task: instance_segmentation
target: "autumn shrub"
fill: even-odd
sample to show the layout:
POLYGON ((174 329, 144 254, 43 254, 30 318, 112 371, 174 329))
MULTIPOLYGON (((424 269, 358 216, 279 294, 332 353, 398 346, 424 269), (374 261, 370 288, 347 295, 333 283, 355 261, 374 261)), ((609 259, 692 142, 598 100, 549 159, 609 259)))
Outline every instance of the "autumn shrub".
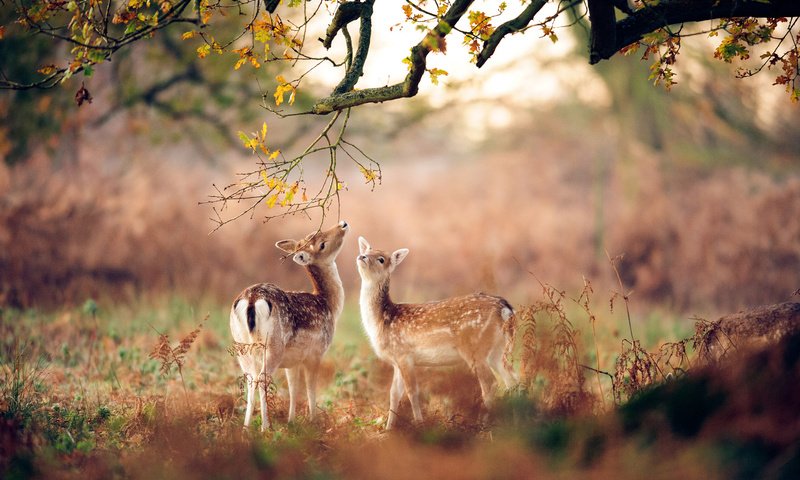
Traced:
POLYGON ((663 192, 656 191, 643 194, 639 206, 623 216, 613 234, 612 244, 616 252, 624 252, 620 267, 623 278, 640 299, 652 302, 665 302, 680 310, 715 307, 724 311, 787 300, 800 283, 800 224, 795 214, 800 208, 800 180, 792 178, 779 182, 760 175, 735 171, 716 175, 705 181, 690 184, 683 193, 668 200, 663 192))
POLYGON ((56 168, 42 160, 11 168, 11 188, 0 196, 0 303, 9 306, 80 304, 87 298, 132 300, 141 296, 161 297, 179 293, 196 300, 209 293, 219 301, 232 295, 247 282, 253 283, 278 264, 279 258, 273 251, 272 243, 279 238, 274 232, 258 228, 252 223, 230 228, 225 235, 208 236, 210 229, 196 203, 195 188, 191 181, 173 181, 182 177, 177 167, 162 166, 158 175, 151 174, 148 166, 134 166, 104 173, 92 166, 66 165, 56 168))
MULTIPOLYGON (((479 290, 502 294, 517 304, 532 303, 528 270, 562 288, 581 288, 581 273, 591 277, 600 291, 614 285, 604 253, 623 254, 619 271, 641 306, 660 303, 681 311, 719 312, 756 304, 781 301, 800 286, 800 221, 797 216, 800 182, 793 174, 771 177, 732 166, 699 173, 680 169, 654 152, 631 150, 625 158, 614 158, 614 151, 594 137, 556 143, 547 136, 565 133, 545 130, 520 143, 495 152, 458 159, 403 161, 390 157, 383 162, 383 184, 374 191, 357 181, 359 173, 343 167, 342 176, 351 180, 343 194, 341 211, 328 211, 327 223, 339 215, 353 226, 354 233, 385 249, 408 247, 412 253, 397 274, 391 292, 398 301, 422 301, 479 290)), ((261 222, 266 207, 212 234, 209 206, 198 206, 215 182, 249 163, 247 158, 214 165, 159 161, 152 152, 149 158, 103 163, 102 155, 54 166, 49 158, 37 157, 3 171, 8 189, 0 193, 0 303, 15 306, 81 304, 88 298, 136 299, 142 296, 180 295, 190 299, 207 298, 226 303, 245 285, 268 280, 290 289, 309 288, 303 270, 282 257, 272 244, 282 238, 298 238, 318 227, 318 217, 261 222)), ((353 262, 356 252, 354 238, 347 242, 338 262, 347 293, 359 290, 359 279, 353 262)))

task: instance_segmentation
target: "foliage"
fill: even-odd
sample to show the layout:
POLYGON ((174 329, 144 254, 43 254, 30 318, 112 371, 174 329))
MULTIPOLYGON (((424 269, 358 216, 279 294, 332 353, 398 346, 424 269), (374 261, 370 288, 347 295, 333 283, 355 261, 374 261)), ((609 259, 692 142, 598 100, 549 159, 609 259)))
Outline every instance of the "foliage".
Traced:
MULTIPOLYGON (((557 478, 583 476, 639 478, 643 468, 682 472, 694 478, 748 478, 769 473, 791 477, 796 470, 798 432, 792 407, 800 400, 797 380, 800 338, 790 336, 773 348, 742 359, 732 354, 726 367, 694 367, 686 374, 640 388, 630 399, 595 410, 568 410, 539 400, 535 394, 557 386, 552 382, 502 396, 489 424, 479 421, 469 405, 481 394, 468 370, 430 371, 421 379, 430 417, 423 425, 403 425, 394 433, 380 432, 392 372, 374 359, 365 338, 356 345, 343 345, 339 336, 323 362, 320 398, 322 410, 317 420, 309 422, 302 416, 292 424, 286 424, 286 387, 279 377, 270 389, 269 401, 277 420, 267 434, 241 430, 242 392, 234 387, 237 370, 226 351, 228 334, 223 322, 211 322, 201 331, 194 330, 176 347, 163 336, 140 326, 142 315, 166 318, 169 333, 179 328, 172 311, 147 312, 154 307, 141 303, 135 317, 112 305, 102 305, 97 362, 91 362, 80 330, 93 322, 92 312, 61 310, 51 313, 5 310, 1 325, 4 340, 27 338, 30 346, 23 356, 0 358, 0 372, 42 372, 39 358, 52 357, 41 383, 25 393, 26 413, 9 414, 6 389, 0 405, 0 473, 3 477, 70 478, 194 478, 198 476, 294 478, 312 476, 359 478, 393 478, 419 471, 445 478, 464 478, 464 470, 454 469, 454 465, 470 465, 470 478, 505 476, 557 478), (177 349, 198 368, 184 368, 185 382, 196 385, 178 402, 168 393, 183 389, 180 379, 140 374, 156 336, 166 359, 177 349), (76 352, 77 362, 64 362, 52 354, 65 343, 76 352), (123 350, 141 353, 121 356, 123 350)), ((589 352, 582 350, 578 338, 589 326, 570 311, 568 297, 551 286, 544 288, 534 349, 543 352, 558 351, 566 344, 578 347, 571 354, 583 363, 589 352)), ((589 314, 597 321, 598 344, 604 352, 615 348, 607 333, 626 325, 601 312, 589 314)), ((558 365, 562 372, 575 371, 572 359, 558 365)), ((596 305, 581 295, 571 303, 585 302, 592 313, 596 305)), ((583 394, 594 397, 598 392, 586 389, 583 394)), ((342 322, 359 322, 350 316, 342 322)))
MULTIPOLYGON (((344 138, 350 108, 369 103, 379 103, 416 95, 425 72, 436 85, 448 71, 428 65, 428 54, 446 54, 448 35, 459 35, 472 61, 480 67, 486 63, 506 36, 532 30, 553 41, 559 40, 557 32, 577 25, 567 14, 581 18, 591 14, 591 62, 644 48, 643 59, 654 59, 649 78, 669 88, 676 83, 675 67, 683 39, 703 34, 721 37, 713 55, 726 62, 747 60, 756 48, 761 65, 741 67, 738 76, 751 76, 763 70, 777 70, 775 83, 784 87, 794 102, 799 96, 797 5, 789 0, 761 2, 663 0, 628 3, 590 0, 530 1, 520 10, 504 2, 475 5, 472 0, 408 1, 391 11, 380 10, 378 14, 398 17, 397 28, 409 27, 420 32, 421 40, 402 61, 408 65, 408 76, 394 85, 356 88, 371 46, 374 0, 343 2, 330 0, 277 2, 189 0, 69 1, 37 0, 30 2, 14 1, 6 4, 0 43, 29 36, 46 38, 69 48, 67 58, 33 67, 38 74, 15 77, 15 72, 2 72, 0 86, 12 89, 51 88, 79 74, 91 78, 95 68, 130 47, 153 37, 178 35, 191 45, 200 63, 217 57, 236 71, 247 65, 256 71, 269 64, 282 65, 271 93, 262 92, 262 107, 282 117, 299 114, 333 114, 333 118, 308 147, 286 159, 262 139, 243 134, 242 141, 259 156, 258 169, 243 175, 239 182, 218 190, 210 199, 219 226, 254 210, 260 205, 284 208, 278 213, 269 213, 266 218, 315 210, 326 213, 346 186, 337 173, 339 152, 357 164, 365 182, 373 185, 380 179, 376 162, 344 138), (341 70, 341 80, 329 95, 289 113, 301 89, 314 83, 312 72, 324 66, 341 70), (301 163, 317 154, 329 156, 321 185, 308 186, 301 163), (323 47, 330 50, 337 38, 344 39, 345 51, 321 52, 313 40, 324 30, 323 47), (241 19, 234 32, 219 27, 232 17, 241 19), (357 46, 347 27, 356 20, 360 23, 357 46), (246 204, 245 211, 229 208, 231 204, 246 204), (294 195, 299 191, 311 191, 311 196, 294 195), (330 134, 338 123, 339 134, 330 134)), ((82 84, 75 99, 79 105, 91 98, 90 87, 82 84)))
MULTIPOLYGON (((183 374, 183 370, 186 360, 186 355, 202 329, 202 322, 198 327, 186 336, 175 346, 171 346, 170 340, 168 334, 160 332, 158 341, 149 354, 149 358, 160 361, 160 371, 162 375, 168 375, 173 366, 177 369, 185 392, 186 388, 183 374)), ((208 322, 208 315, 203 321, 208 322)))

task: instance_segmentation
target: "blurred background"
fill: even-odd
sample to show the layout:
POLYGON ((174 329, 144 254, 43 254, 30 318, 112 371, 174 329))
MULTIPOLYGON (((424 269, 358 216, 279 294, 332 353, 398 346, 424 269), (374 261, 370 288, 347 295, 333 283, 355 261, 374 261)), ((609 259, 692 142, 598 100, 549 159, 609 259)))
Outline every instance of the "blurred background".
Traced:
MULTIPOLYGON (((354 165, 342 164, 340 175, 347 185, 339 206, 326 213, 325 225, 345 218, 354 227, 338 261, 349 302, 357 302, 356 237, 361 234, 379 249, 410 248, 411 254, 393 277, 393 297, 400 301, 421 301, 480 290, 506 295, 517 306, 540 298, 539 281, 577 292, 587 277, 603 299, 616 283, 608 256, 624 255, 617 267, 635 307, 711 317, 746 307, 788 300, 800 286, 800 110, 767 73, 749 80, 734 79, 734 67, 712 60, 710 44, 699 38, 683 45, 672 92, 650 85, 647 62, 620 56, 591 68, 587 65, 584 40, 565 30, 556 45, 533 34, 511 38, 482 70, 476 69, 454 42, 447 55, 433 56, 432 65, 451 72, 435 86, 425 78, 418 98, 355 109, 348 138, 381 164, 382 184, 372 190, 354 165)), ((268 145, 288 153, 303 148, 329 118, 303 117, 279 120, 261 107, 263 93, 271 100, 277 68, 237 69, 223 61, 197 61, 194 45, 160 34, 149 43, 122 54, 84 81, 94 100, 79 109, 72 98, 81 78, 54 90, 0 93, 0 305, 22 308, 80 305, 91 297, 102 304, 174 297, 227 304, 243 287, 265 280, 295 290, 309 287, 301 268, 281 258, 274 241, 303 236, 319 227, 320 218, 292 217, 264 222, 265 209, 214 231, 208 199, 214 188, 236 182, 236 173, 253 170, 256 160, 236 136, 269 123, 268 145)), ((60 53, 49 44, 35 39, 22 46, 10 37, 0 42, 4 68, 20 78, 60 53)), ((371 53, 364 86, 396 82, 406 70, 390 46, 414 44, 391 40, 371 53)), ((305 83, 295 106, 302 111, 338 80, 322 77, 305 83)), ((317 165, 312 157, 304 166, 311 178, 317 165)))

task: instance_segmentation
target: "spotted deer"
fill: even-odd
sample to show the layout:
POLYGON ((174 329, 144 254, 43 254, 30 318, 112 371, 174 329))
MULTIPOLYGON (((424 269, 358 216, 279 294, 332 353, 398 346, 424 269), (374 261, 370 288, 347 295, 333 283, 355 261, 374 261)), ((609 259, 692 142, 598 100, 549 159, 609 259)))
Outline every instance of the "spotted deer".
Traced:
POLYGON ((360 306, 362 322, 376 355, 395 367, 390 392, 390 403, 386 429, 391 429, 396 421, 399 402, 406 390, 416 423, 422 421, 417 380, 417 367, 446 366, 465 362, 477 376, 480 384, 484 405, 490 409, 493 399, 495 380, 493 370, 501 377, 506 387, 510 388, 517 383, 516 375, 504 359, 504 353, 511 339, 511 318, 514 314, 511 306, 504 298, 480 293, 419 304, 394 303, 389 296, 390 275, 409 253, 409 249, 400 249, 390 254, 372 248, 365 238, 359 237, 359 254, 356 262, 361 279, 360 306))
POLYGON ((255 388, 259 389, 263 432, 269 425, 266 400, 266 387, 276 369, 285 368, 290 400, 288 421, 295 419, 297 398, 301 394, 300 375, 302 370, 305 377, 309 414, 312 420, 316 409, 316 380, 321 358, 330 346, 336 322, 343 308, 344 292, 335 261, 349 227, 344 220, 331 229, 310 234, 301 240, 283 240, 276 243, 277 247, 293 257, 294 261, 306 269, 313 286, 313 292, 287 292, 272 284, 262 283, 249 286, 234 299, 230 315, 230 325, 238 361, 247 379, 247 401, 244 426, 249 426, 253 410, 255 388))

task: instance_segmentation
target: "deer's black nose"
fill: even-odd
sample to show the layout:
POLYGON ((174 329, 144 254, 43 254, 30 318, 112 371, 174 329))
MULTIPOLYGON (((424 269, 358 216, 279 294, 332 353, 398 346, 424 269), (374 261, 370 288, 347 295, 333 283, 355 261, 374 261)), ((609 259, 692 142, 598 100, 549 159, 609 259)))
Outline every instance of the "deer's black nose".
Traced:
POLYGON ((349 224, 345 221, 344 220, 339 223, 341 224, 339 224, 342 229, 347 229, 349 226, 349 224))

